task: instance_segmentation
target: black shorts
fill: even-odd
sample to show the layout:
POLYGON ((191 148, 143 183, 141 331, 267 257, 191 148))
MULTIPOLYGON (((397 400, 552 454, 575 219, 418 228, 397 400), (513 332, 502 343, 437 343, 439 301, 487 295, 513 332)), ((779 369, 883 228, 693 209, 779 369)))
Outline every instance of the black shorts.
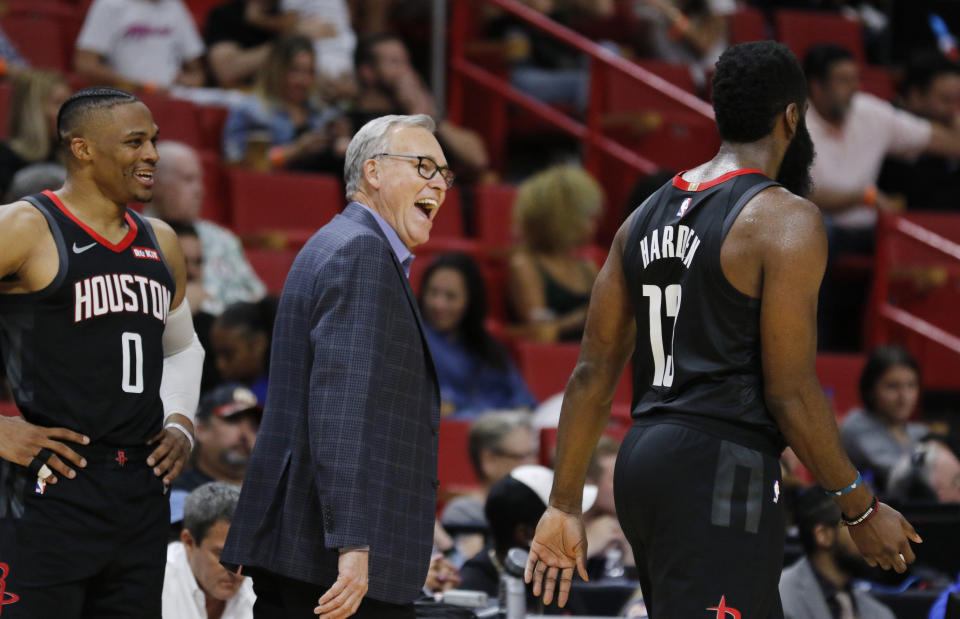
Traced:
POLYGON ((78 470, 74 480, 58 474, 59 483, 40 488, 24 467, 4 462, 0 488, 0 582, 2 619, 42 619, 101 618, 160 619, 170 506, 161 481, 144 462, 153 448, 140 447, 123 450, 122 458, 116 448, 75 448, 89 460, 87 468, 78 470))
POLYGON ((778 588, 783 559, 784 514, 780 496, 780 470, 778 458, 685 426, 662 422, 634 424, 624 439, 616 464, 614 486, 617 512, 624 531, 633 548, 645 602, 651 619, 695 618, 714 619, 783 619, 778 588))

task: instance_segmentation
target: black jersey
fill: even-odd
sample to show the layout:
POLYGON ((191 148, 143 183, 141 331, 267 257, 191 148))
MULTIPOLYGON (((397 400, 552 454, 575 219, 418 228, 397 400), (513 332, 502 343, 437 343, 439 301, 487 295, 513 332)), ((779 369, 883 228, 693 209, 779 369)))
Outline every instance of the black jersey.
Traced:
POLYGON ((110 243, 75 217, 52 192, 45 192, 25 198, 44 214, 59 252, 59 269, 53 281, 41 291, 22 294, 0 294, 0 343, 16 403, 27 420, 38 425, 66 427, 89 436, 91 441, 120 446, 141 444, 161 429, 163 409, 159 393, 163 364, 162 335, 176 284, 151 227, 143 217, 128 209, 126 216, 128 234, 117 244, 110 243))
POLYGON ((721 246, 734 221, 748 200, 761 190, 776 184, 757 170, 738 170, 704 183, 687 183, 679 175, 655 192, 639 210, 631 226, 623 257, 623 268, 634 309, 637 329, 633 366, 633 417, 640 419, 666 416, 777 454, 783 445, 782 437, 764 402, 760 349, 760 300, 741 293, 724 277, 720 260, 721 246))

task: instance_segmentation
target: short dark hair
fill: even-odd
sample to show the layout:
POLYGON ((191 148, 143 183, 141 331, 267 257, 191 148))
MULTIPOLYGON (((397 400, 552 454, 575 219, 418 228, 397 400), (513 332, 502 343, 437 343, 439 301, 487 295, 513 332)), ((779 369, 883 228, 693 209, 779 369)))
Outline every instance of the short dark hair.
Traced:
POLYGON ((874 389, 881 378, 888 370, 896 366, 905 366, 915 370, 919 379, 920 371, 919 365, 914 357, 904 347, 893 345, 877 347, 869 355, 859 380, 859 389, 862 402, 867 410, 871 412, 875 411, 874 389))
POLYGON ((718 60, 713 81, 713 104, 718 130, 723 141, 738 143, 747 143, 756 141, 770 134, 778 117, 791 102, 802 108, 807 96, 806 82, 798 62, 788 47, 774 41, 760 41, 741 44, 728 48, 718 60))
POLYGON ((398 41, 406 47, 403 39, 394 33, 386 32, 382 32, 361 37, 357 43, 354 54, 354 67, 356 68, 362 65, 372 65, 376 63, 376 57, 374 50, 380 43, 388 41, 398 41))
POLYGON ((960 75, 960 64, 949 59, 939 52, 931 51, 925 51, 912 56, 906 66, 903 80, 901 84, 901 91, 905 95, 915 91, 926 92, 935 80, 942 75, 949 74, 960 75))
POLYGON ((794 519, 798 529, 800 540, 805 552, 808 556, 817 549, 817 545, 814 532, 817 525, 839 525, 842 513, 838 505, 818 485, 801 490, 797 493, 794 506, 794 519))
POLYGON ((140 102, 138 98, 127 92, 117 89, 105 87, 85 88, 70 96, 60 107, 57 118, 57 130, 60 141, 65 143, 70 133, 83 123, 90 111, 109 109, 119 105, 140 102))
POLYGON ((804 58, 804 72, 808 81, 822 81, 827 80, 834 65, 838 62, 855 60, 853 53, 847 48, 834 44, 825 43, 813 46, 807 52, 804 58))
POLYGON ((514 534, 517 526, 523 525, 534 529, 547 507, 539 496, 528 485, 508 475, 492 486, 485 503, 484 511, 496 552, 502 556, 514 545, 514 534))

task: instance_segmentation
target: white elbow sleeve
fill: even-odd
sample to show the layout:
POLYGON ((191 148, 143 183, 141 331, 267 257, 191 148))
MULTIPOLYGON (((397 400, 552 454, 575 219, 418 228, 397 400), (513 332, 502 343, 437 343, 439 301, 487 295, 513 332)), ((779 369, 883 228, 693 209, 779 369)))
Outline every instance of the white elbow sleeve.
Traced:
POLYGON ((164 418, 175 413, 183 415, 193 421, 199 400, 201 379, 203 367, 204 351, 194 330, 189 306, 185 298, 180 306, 169 313, 162 340, 164 358, 160 394, 164 408, 164 418))

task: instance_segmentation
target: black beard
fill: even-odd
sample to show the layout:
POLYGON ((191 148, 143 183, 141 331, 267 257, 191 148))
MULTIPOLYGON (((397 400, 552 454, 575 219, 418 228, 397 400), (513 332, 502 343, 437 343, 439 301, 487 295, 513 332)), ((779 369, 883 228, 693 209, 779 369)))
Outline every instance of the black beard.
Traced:
POLYGON ((815 155, 814 144, 805 123, 805 118, 801 115, 797 126, 796 135, 787 148, 777 176, 775 180, 797 196, 806 197, 810 194, 813 184, 810 171, 815 155))

